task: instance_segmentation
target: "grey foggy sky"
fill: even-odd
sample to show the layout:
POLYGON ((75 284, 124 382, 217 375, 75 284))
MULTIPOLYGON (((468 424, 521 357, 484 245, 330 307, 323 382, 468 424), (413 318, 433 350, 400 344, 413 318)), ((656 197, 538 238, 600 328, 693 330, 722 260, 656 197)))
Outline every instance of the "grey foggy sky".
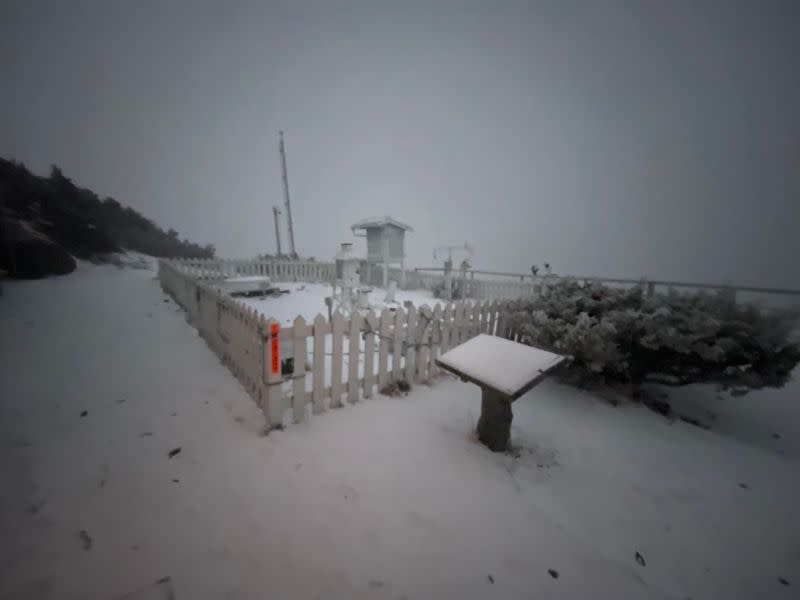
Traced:
POLYGON ((349 225, 366 216, 391 214, 416 228, 406 245, 411 266, 430 266, 434 245, 473 243, 476 267, 520 271, 549 260, 559 273, 668 278, 800 287, 800 13, 797 2, 471 2, 253 3, 159 2, 5 1, 0 8, 0 156, 16 158, 43 175, 54 162, 77 183, 132 206, 165 227, 173 227, 194 241, 215 243, 221 256, 244 256, 275 249, 271 206, 282 201, 276 131, 285 130, 297 245, 300 253, 328 259, 350 235, 349 225))

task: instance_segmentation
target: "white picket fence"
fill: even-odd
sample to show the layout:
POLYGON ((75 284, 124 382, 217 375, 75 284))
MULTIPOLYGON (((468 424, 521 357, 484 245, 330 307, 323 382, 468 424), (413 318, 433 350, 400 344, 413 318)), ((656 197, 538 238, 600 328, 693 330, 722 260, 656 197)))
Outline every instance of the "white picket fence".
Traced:
POLYGON ((198 279, 212 280, 236 276, 268 276, 274 281, 332 282, 335 274, 335 264, 331 263, 301 260, 271 260, 249 259, 174 259, 169 261, 183 271, 198 279))
POLYGON ((300 315, 290 327, 283 327, 224 293, 208 279, 209 266, 191 261, 159 260, 159 278, 162 286, 187 313, 187 318, 239 380, 264 413, 268 429, 281 428, 287 421, 302 422, 311 413, 316 414, 370 397, 387 386, 401 380, 411 384, 428 383, 439 373, 434 359, 442 353, 482 332, 513 338, 517 336, 505 325, 511 304, 496 302, 458 302, 441 306, 385 310, 380 315, 370 311, 364 316, 357 313, 347 320, 337 311, 329 321, 319 315, 309 324, 300 315))

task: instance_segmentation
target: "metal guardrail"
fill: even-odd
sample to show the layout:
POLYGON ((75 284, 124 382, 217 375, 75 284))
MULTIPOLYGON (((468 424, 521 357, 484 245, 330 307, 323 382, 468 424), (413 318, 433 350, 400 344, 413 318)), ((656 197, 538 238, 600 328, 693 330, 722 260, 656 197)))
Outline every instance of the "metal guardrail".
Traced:
MULTIPOLYGON (((731 284, 718 284, 683 282, 664 280, 656 280, 645 278, 638 279, 626 278, 613 278, 590 276, 568 276, 554 275, 548 276, 544 275, 537 278, 541 280, 549 277, 551 278, 564 279, 568 278, 583 281, 593 281, 607 283, 634 284, 632 285, 645 284, 649 287, 660 286, 665 287, 725 290, 735 292, 759 293, 781 295, 800 296, 800 289, 776 288, 752 286, 746 286, 731 284)), ((518 278, 522 281, 533 279, 531 274, 478 270, 469 270, 470 278, 477 274, 481 275, 504 276, 518 278)), ((439 267, 414 268, 414 272, 444 272, 443 268, 439 267)), ((458 277, 459 273, 454 269, 454 277, 458 277)))

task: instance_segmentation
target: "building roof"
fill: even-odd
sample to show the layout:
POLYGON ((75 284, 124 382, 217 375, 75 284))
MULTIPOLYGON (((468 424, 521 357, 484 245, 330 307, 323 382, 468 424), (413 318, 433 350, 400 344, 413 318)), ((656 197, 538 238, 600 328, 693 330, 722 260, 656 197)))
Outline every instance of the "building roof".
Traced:
POLYGON ((352 225, 351 229, 354 231, 358 229, 362 229, 382 227, 388 225, 392 225, 406 231, 413 231, 412 227, 397 220, 389 216, 383 216, 385 217, 380 217, 364 219, 352 225))

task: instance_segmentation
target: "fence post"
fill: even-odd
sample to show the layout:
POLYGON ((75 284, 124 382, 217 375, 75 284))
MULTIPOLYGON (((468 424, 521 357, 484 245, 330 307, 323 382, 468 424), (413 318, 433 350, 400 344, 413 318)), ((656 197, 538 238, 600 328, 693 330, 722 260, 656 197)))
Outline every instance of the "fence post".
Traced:
POLYGON ((279 323, 274 320, 265 321, 262 315, 260 321, 263 351, 262 356, 264 357, 262 370, 264 387, 264 397, 262 401, 262 410, 265 416, 267 431, 282 427, 282 407, 281 374, 279 353, 279 323))

